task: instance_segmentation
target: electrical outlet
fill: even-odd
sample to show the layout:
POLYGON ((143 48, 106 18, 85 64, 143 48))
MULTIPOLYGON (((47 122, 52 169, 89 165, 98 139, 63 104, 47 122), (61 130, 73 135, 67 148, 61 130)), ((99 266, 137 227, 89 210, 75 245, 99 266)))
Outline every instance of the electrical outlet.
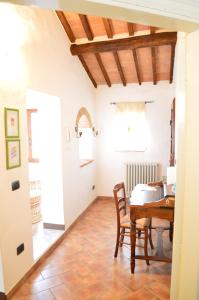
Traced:
POLYGON ((21 254, 24 250, 24 243, 20 244, 17 248, 17 255, 21 254))
POLYGON ((95 190, 95 185, 93 185, 92 188, 92 190, 95 190))
POLYGON ((12 182, 11 186, 12 184, 12 191, 14 191, 20 188, 20 181, 18 180, 17 179, 16 181, 12 182))

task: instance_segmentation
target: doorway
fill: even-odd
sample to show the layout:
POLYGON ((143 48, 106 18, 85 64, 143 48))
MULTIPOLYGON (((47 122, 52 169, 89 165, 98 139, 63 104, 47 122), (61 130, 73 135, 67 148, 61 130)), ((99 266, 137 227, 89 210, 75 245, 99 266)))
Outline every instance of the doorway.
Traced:
POLYGON ((63 193, 62 170, 61 132, 61 119, 60 98, 32 90, 29 90, 27 94, 27 117, 28 139, 28 158, 30 201, 32 221, 33 245, 33 255, 35 261, 61 236, 64 230, 63 193))

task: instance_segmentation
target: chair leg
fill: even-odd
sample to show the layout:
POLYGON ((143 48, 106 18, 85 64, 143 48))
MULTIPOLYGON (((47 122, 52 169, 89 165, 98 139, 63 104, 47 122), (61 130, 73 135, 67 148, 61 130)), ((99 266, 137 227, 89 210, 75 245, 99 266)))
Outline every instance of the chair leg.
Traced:
POLYGON ((152 219, 150 219, 149 230, 149 240, 151 248, 152 249, 154 249, 154 247, 152 239, 152 219))
POLYGON ((117 257, 119 244, 120 242, 120 228, 117 229, 117 234, 116 243, 114 257, 117 257))
POLYGON ((141 230, 138 230, 137 234, 138 232, 138 238, 142 237, 141 236, 141 230))
POLYGON ((122 247, 124 239, 125 229, 126 228, 122 228, 122 230, 120 234, 120 247, 122 247))
POLYGON ((174 241, 173 240, 173 222, 170 222, 169 236, 170 242, 174 241))
MULTIPOLYGON (((148 237, 149 239, 148 234, 148 227, 145 227, 144 230, 144 236, 145 234, 144 243, 144 251, 145 257, 148 257, 148 237)), ((147 265, 150 265, 149 261, 147 258, 146 261, 147 265)))

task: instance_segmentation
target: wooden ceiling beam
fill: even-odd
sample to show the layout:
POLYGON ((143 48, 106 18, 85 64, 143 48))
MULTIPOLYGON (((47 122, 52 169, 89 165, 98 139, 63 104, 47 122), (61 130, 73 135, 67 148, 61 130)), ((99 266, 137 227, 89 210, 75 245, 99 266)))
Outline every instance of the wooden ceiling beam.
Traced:
POLYGON ((83 56, 82 55, 78 55, 78 57, 84 68, 86 72, 93 84, 95 88, 97 88, 97 84, 92 75, 89 69, 88 68, 88 67, 83 56))
POLYGON ((135 66, 136 73, 137 75, 137 79, 140 86, 142 84, 140 72, 138 60, 137 56, 136 49, 134 49, 132 50, 135 66))
POLYGON ((151 47, 152 64, 153 79, 153 84, 156 85, 157 83, 157 79, 156 64, 156 58, 155 47, 151 47))
POLYGON ((111 82, 108 75, 106 70, 103 64, 101 57, 99 53, 96 53, 95 56, 96 58, 102 73, 106 82, 109 87, 111 87, 111 82))
POLYGON ((82 14, 79 14, 79 16, 80 20, 85 32, 87 37, 89 41, 93 40, 94 36, 89 23, 88 20, 87 16, 82 14))
POLYGON ((67 20, 67 19, 62 11, 56 11, 56 13, 65 31, 68 36, 69 40, 73 43, 74 43, 76 39, 72 30, 67 20))
POLYGON ((122 68, 119 57, 117 52, 113 52, 114 57, 117 67, 121 80, 124 86, 126 86, 126 81, 122 68))
POLYGON ((89 43, 78 45, 75 44, 71 45, 71 51, 72 55, 76 55, 88 53, 113 52, 115 51, 135 49, 149 47, 153 47, 157 46, 174 44, 175 45, 177 38, 177 33, 175 32, 162 32, 164 33, 160 33, 154 34, 141 36, 131 37, 123 39, 120 39, 104 41, 89 43))
POLYGON ((128 28, 129 36, 133 36, 135 32, 134 23, 130 23, 128 22, 127 24, 128 28))
POLYGON ((170 78, 169 82, 172 83, 173 81, 173 74, 174 64, 175 50, 175 45, 171 45, 171 55, 170 70, 170 78))
POLYGON ((113 32, 112 28, 111 19, 103 18, 103 21, 106 32, 108 38, 113 38, 113 32))
MULTIPOLYGON (((157 79, 156 64, 156 56, 155 47, 151 47, 151 51, 152 65, 153 80, 153 84, 156 85, 157 83, 157 79)), ((155 34, 155 32, 157 28, 155 27, 150 26, 150 34, 155 34)))

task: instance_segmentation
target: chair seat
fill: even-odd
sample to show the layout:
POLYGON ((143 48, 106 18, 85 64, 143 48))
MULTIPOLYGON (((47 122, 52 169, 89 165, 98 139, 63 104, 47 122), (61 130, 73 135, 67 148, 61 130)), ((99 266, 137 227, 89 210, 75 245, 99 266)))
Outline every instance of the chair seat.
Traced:
MULTIPOLYGON (((150 222, 150 219, 148 218, 144 218, 136 220, 136 228, 139 229, 144 229, 144 227, 149 226, 150 222)), ((121 225, 119 226, 126 228, 130 228, 130 216, 131 215, 127 214, 121 218, 121 225)))

